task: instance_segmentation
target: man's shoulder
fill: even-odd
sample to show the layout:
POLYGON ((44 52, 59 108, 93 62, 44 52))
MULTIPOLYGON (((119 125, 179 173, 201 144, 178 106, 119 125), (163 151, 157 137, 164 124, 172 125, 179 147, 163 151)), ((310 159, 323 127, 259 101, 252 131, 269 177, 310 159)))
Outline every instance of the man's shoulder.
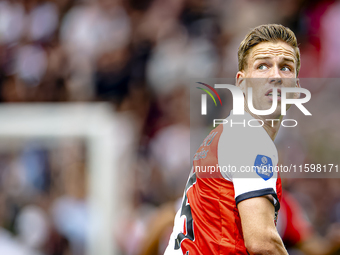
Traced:
POLYGON ((223 126, 222 131, 221 140, 225 146, 226 144, 231 145, 235 145, 240 144, 243 146, 252 146, 256 147, 260 145, 260 144, 270 146, 275 145, 263 127, 259 126, 259 124, 256 119, 254 119, 249 113, 244 115, 230 115, 225 119, 226 123, 219 126, 223 126))
MULTIPOLYGON (((228 123, 223 125, 223 131, 219 140, 218 149, 218 160, 220 165, 227 165, 231 164, 237 166, 254 166, 265 157, 269 162, 269 157, 272 164, 276 164, 278 160, 278 155, 276 147, 272 140, 264 129, 263 127, 255 127, 240 125, 232 126, 228 123)), ((255 120, 254 118, 247 116, 229 116, 226 120, 233 120, 234 122, 240 123, 244 121, 255 120)))

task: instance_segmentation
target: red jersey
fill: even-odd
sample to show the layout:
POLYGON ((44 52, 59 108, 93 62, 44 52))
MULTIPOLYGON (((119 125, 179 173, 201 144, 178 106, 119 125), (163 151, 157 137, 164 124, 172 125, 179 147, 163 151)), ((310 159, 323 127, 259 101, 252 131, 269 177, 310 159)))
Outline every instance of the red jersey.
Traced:
POLYGON ((241 225, 241 221, 237 207, 238 203, 246 199, 272 194, 276 213, 279 209, 279 202, 281 195, 281 181, 273 167, 277 165, 278 159, 276 147, 271 139, 263 128, 258 128, 243 125, 244 121, 255 120, 247 113, 244 117, 230 115, 227 120, 232 120, 240 126, 220 125, 210 132, 199 148, 194 156, 193 165, 185 190, 180 210, 176 214, 174 227, 165 255, 175 255, 188 254, 192 255, 221 254, 248 254, 245 248, 241 225))

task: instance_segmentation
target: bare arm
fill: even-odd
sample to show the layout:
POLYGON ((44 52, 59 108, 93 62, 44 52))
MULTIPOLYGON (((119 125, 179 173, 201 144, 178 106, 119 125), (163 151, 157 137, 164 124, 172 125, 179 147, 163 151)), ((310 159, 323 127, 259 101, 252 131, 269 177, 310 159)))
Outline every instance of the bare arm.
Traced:
POLYGON ((238 205, 239 215, 240 213, 242 227, 245 245, 250 255, 255 254, 288 254, 278 233, 275 226, 274 222, 275 210, 273 204, 270 202, 271 196, 264 196, 262 197, 257 197, 248 199, 241 201, 238 205))

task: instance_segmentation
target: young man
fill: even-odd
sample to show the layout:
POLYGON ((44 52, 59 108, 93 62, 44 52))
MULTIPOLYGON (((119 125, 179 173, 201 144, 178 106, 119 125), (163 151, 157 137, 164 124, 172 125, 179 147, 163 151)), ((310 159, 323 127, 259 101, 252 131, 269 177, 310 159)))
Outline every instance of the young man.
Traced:
MULTIPOLYGON (((300 56, 295 35, 291 30, 280 25, 262 25, 252 30, 241 43, 238 53, 239 70, 236 76, 236 84, 243 92, 246 99, 248 95, 248 87, 252 88, 253 107, 258 110, 270 109, 275 99, 273 89, 278 89, 277 107, 274 112, 266 116, 257 116, 250 111, 245 99, 245 115, 234 115, 232 110, 227 119, 228 123, 239 123, 232 125, 228 124, 220 125, 211 132, 201 145, 197 152, 205 151, 207 153, 197 153, 193 161, 193 170, 190 175, 185 190, 181 208, 176 215, 174 228, 165 255, 190 254, 196 255, 217 254, 288 254, 275 227, 281 192, 281 179, 275 171, 264 172, 260 171, 240 172, 242 168, 251 167, 275 167, 278 162, 277 150, 273 142, 278 131, 282 120, 280 98, 280 87, 299 87, 297 77, 300 66, 300 56), (218 171, 213 173, 199 170, 209 166, 234 167, 235 171, 218 171), (240 124, 252 122, 252 126, 259 120, 263 120, 263 127, 253 127, 240 124), (274 118, 278 121, 267 121, 274 118)), ((298 97, 298 94, 290 94, 290 97, 298 97)))

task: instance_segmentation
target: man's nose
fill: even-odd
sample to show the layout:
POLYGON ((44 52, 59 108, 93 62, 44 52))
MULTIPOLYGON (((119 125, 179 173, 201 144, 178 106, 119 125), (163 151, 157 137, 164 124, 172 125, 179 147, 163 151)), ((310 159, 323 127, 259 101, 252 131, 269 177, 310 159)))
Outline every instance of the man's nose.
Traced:
POLYGON ((275 85, 281 85, 282 83, 282 79, 279 68, 277 67, 273 68, 272 67, 271 72, 269 78, 269 83, 275 85))

